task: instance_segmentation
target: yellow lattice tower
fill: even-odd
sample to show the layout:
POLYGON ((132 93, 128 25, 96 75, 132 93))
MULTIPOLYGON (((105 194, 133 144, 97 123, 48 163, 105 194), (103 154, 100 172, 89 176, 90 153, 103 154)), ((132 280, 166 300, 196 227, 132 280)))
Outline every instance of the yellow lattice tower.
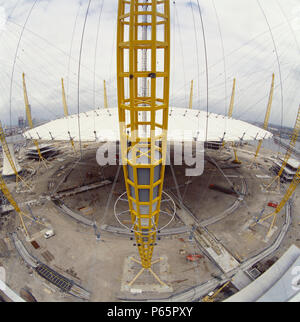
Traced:
POLYGON ((280 169, 277 175, 276 176, 266 188, 267 191, 273 184, 273 183, 277 181, 277 188, 279 192, 280 186, 280 178, 287 164, 289 159, 292 154, 296 144, 300 129, 300 104, 299 106, 297 116, 295 123, 294 129, 292 134, 289 146, 287 150, 283 161, 280 169))
MULTIPOLYGON (((274 80, 275 76, 273 72, 272 79, 271 88, 267 107, 264 122, 263 129, 266 130, 268 129, 269 118, 270 116, 272 103, 274 90, 274 80)), ((254 158, 253 163, 252 161, 251 167, 255 164, 256 160, 263 142, 263 139, 261 139, 258 144, 254 158)))
MULTIPOLYGON (((28 122, 30 128, 33 129, 33 125, 31 113, 30 108, 27 91, 25 79, 25 75, 23 72, 22 76, 23 80, 23 87, 25 106, 26 110, 26 114, 28 122)), ((40 162, 43 162, 44 165, 47 169, 46 161, 42 155, 39 146, 38 141, 34 139, 33 141, 38 153, 40 162)))
POLYGON ((140 276, 145 269, 149 270, 160 283, 164 284, 152 270, 151 267, 154 263, 152 259, 158 225, 163 184, 164 180, 168 121, 170 59, 170 5, 169 0, 153 0, 149 1, 143 0, 119 0, 118 15, 117 48, 118 109, 119 113, 120 132, 123 168, 132 224, 140 257, 141 270, 131 284, 140 276), (150 80, 149 97, 147 93, 147 80, 150 80), (159 58, 160 68, 156 67, 159 58))

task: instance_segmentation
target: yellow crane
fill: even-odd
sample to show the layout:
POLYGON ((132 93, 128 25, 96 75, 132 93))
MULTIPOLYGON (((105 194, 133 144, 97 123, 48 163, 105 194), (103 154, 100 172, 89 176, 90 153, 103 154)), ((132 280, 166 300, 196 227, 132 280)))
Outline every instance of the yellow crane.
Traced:
POLYGON ((191 82, 190 94, 189 107, 191 110, 193 106, 193 79, 191 82))
MULTIPOLYGON (((66 99, 64 83, 64 79, 62 78, 61 77, 62 87, 62 98, 64 110, 64 114, 66 118, 67 117, 69 116, 67 103, 66 99)), ((74 152, 76 155, 76 151, 74 141, 72 137, 71 136, 70 134, 70 142, 72 146, 74 152)))
MULTIPOLYGON (((257 223, 260 223, 268 219, 269 218, 273 217, 273 218, 268 231, 267 236, 269 236, 274 225, 276 221, 277 214, 280 212, 291 197, 296 189, 300 182, 300 166, 299 166, 296 173, 293 178, 293 179, 281 201, 277 207, 276 207, 275 211, 270 214, 269 214, 257 221, 257 223)), ((254 225, 256 224, 255 222, 254 225)))
POLYGON ((25 184, 29 189, 31 189, 30 187, 25 181, 19 174, 17 170, 10 152, 5 136, 1 122, 0 120, 0 139, 2 146, 2 148, 5 154, 16 177, 16 182, 18 185, 18 180, 19 180, 25 184))
MULTIPOLYGON (((33 126, 32 118, 31 114, 29 102, 28 98, 26 84, 25 79, 25 75, 23 72, 22 76, 23 80, 23 88, 25 105, 27 118, 29 126, 32 130, 33 126)), ((43 162, 44 165, 47 169, 46 161, 42 155, 39 146, 38 142, 35 138, 33 141, 38 153, 40 162, 43 162)))
POLYGON ((157 232, 165 168, 168 122, 170 63, 170 0, 153 0, 149 1, 131 0, 118 0, 118 7, 117 60, 118 107, 121 150, 124 176, 132 224, 132 229, 134 233, 139 254, 141 260, 131 259, 141 265, 141 270, 128 285, 132 285, 145 270, 149 271, 161 285, 167 285, 152 271, 152 265, 160 260, 152 261, 157 232), (157 70, 157 62, 158 52, 163 58, 163 67, 157 70), (142 69, 139 65, 138 57, 142 53, 142 69), (147 96, 147 83, 149 79, 150 83, 149 96, 147 96))
MULTIPOLYGON (((272 79, 271 88, 267 107, 264 122, 263 129, 266 130, 268 129, 269 118, 270 116, 272 103, 274 90, 274 80, 275 76, 273 72, 272 79)), ((263 139, 261 139, 258 144, 254 158, 254 159, 250 167, 252 168, 252 167, 255 163, 261 147, 262 143, 263 143, 263 139)))
POLYGON ((217 290, 218 291, 213 292, 213 294, 205 296, 206 297, 202 298, 202 302, 214 302, 217 295, 232 281, 230 279, 229 281, 225 283, 222 287, 217 290))
POLYGON ((285 156, 280 169, 278 173, 268 186, 267 186, 265 190, 268 190, 277 180, 277 188, 279 192, 280 186, 280 178, 286 166, 296 144, 300 129, 300 104, 299 106, 297 116, 295 123, 294 129, 292 134, 288 149, 287 150, 285 154, 285 156))

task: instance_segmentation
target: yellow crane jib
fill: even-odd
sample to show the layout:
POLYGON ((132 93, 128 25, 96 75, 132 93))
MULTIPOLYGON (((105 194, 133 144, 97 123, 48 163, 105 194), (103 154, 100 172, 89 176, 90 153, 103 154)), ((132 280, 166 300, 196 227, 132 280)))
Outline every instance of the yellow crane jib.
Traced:
POLYGON ((123 169, 132 225, 140 258, 141 270, 131 284, 147 269, 160 283, 164 284, 151 269, 153 252, 156 240, 163 184, 164 180, 168 122, 169 93, 170 55, 170 0, 153 0, 149 1, 143 0, 118 0, 117 60, 118 111, 119 115, 121 149, 122 153, 123 169), (163 67, 158 70, 157 65, 158 57, 162 62, 163 67), (147 95, 147 83, 150 79, 149 95, 147 95), (141 67, 138 57, 143 57, 141 67))

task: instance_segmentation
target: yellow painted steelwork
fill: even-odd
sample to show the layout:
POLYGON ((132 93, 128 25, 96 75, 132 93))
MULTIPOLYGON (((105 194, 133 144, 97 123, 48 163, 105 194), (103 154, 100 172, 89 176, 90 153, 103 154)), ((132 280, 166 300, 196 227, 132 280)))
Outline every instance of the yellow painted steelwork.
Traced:
MULTIPOLYGON (((64 110, 64 113, 65 117, 69 116, 68 108, 66 99, 64 83, 64 79, 62 78, 61 77, 62 89, 62 98, 64 110)), ((70 137, 70 142, 72 146, 74 152, 76 155, 76 151, 74 141, 72 137, 70 137)))
MULTIPOLYGON (((228 114, 228 117, 231 118, 233 113, 234 104, 235 94, 236 83, 236 79, 234 78, 233 82, 233 86, 232 91, 230 103, 228 114)), ((236 145, 233 143, 232 142, 232 146, 234 153, 234 159, 233 163, 237 164, 241 164, 241 162, 238 158, 237 149, 236 145)), ((223 142, 223 146, 225 143, 226 142, 223 142)))
MULTIPOLYGON (((263 129, 266 130, 268 129, 269 118, 270 116, 272 103, 274 90, 274 80, 275 76, 273 72, 272 79, 271 88, 267 107, 264 122, 263 129)), ((255 154, 254 159, 251 166, 254 165, 255 162, 260 150, 261 146, 263 142, 263 139, 261 139, 258 144, 257 149, 255 154)))
POLYGON ((107 93, 106 86, 106 82, 104 79, 103 83, 104 87, 104 108, 108 108, 108 104, 107 93))
POLYGON ((17 170, 11 155, 8 145, 6 141, 5 135, 2 127, 1 120, 0 122, 0 139, 2 146, 2 148, 9 162, 14 173, 16 177, 16 183, 18 183, 18 180, 22 181, 30 190, 30 187, 19 174, 17 170))
POLYGON ((277 175, 266 188, 267 191, 273 184, 273 183, 277 181, 278 183, 277 187, 279 190, 280 184, 280 178, 286 166, 296 144, 300 129, 300 105, 299 105, 297 117, 296 119, 294 128, 290 142, 289 147, 286 152, 285 156, 280 169, 277 175))
MULTIPOLYGON (((23 88, 25 105, 27 118, 29 126, 32 130, 33 127, 33 125, 32 118, 30 108, 27 91, 25 79, 25 75, 24 73, 22 74, 23 80, 23 88)), ((34 144, 36 147, 39 157, 40 161, 43 161, 43 163, 47 169, 47 166, 45 162, 46 161, 43 157, 40 150, 39 145, 37 140, 33 140, 34 144)))
POLYGON ((123 168, 132 224, 141 261, 142 270, 148 269, 151 273, 152 257, 156 239, 165 169, 168 120, 169 93, 170 55, 170 5, 169 0, 153 0, 149 1, 143 0, 119 0, 118 15, 117 46, 117 74, 118 96, 118 107, 123 168), (149 182, 141 184, 138 179, 140 170, 149 172, 149 182), (141 194, 146 191, 148 195, 148 201, 140 201, 141 194), (147 95, 147 80, 150 80, 150 95, 147 95), (139 65, 142 55, 145 60, 144 68, 139 65), (157 66, 158 56, 160 61, 160 70, 157 66), (155 174, 159 173, 159 179, 155 181, 155 174), (142 39, 145 34, 145 26, 147 39, 142 39))
POLYGON ((64 80, 65 79, 61 78, 62 88, 62 98, 64 110, 64 114, 66 117, 70 114, 68 112, 68 108, 66 100, 65 91, 64 84, 64 80))
POLYGON ((233 113, 234 102, 235 94, 236 80, 234 77, 233 84, 232 93, 230 103, 228 114, 228 117, 231 118, 233 113))
POLYGON ((190 94, 189 107, 191 109, 192 109, 193 103, 193 79, 191 82, 190 94))
POLYGON ((271 217, 273 217, 271 224, 269 228, 268 235, 270 234, 271 230, 275 223, 277 215, 283 208, 288 200, 290 199, 300 182, 300 166, 299 166, 295 175, 284 196, 279 204, 276 208, 275 211, 268 215, 267 215, 259 220, 258 223, 260 223, 271 217))
POLYGON ((23 219, 24 214, 25 215, 21 210, 11 194, 6 184, 1 175, 0 176, 0 187, 3 193, 6 198, 14 208, 15 210, 18 214, 22 225, 25 233, 26 237, 29 237, 29 234, 23 219))

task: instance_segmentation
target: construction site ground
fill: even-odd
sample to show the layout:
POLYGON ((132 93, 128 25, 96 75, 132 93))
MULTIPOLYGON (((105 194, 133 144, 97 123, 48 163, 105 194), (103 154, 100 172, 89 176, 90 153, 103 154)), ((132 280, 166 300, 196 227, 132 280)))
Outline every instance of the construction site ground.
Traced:
MULTIPOLYGON (((20 162, 23 168, 35 168, 36 172, 28 181, 33 185, 33 191, 29 192, 19 188, 17 193, 15 183, 11 178, 7 181, 9 187, 18 203, 25 212, 30 213, 26 202, 30 201, 31 214, 42 222, 51 224, 56 235, 46 240, 39 232, 46 228, 25 218, 29 232, 39 247, 35 248, 30 242, 26 241, 18 218, 13 211, 0 216, 0 265, 6 269, 6 282, 18 295, 23 287, 27 287, 38 301, 81 301, 77 297, 64 293, 41 277, 23 261, 17 252, 10 238, 10 233, 17 231, 18 236, 31 255, 90 292, 90 301, 117 301, 121 298, 147 298, 151 299, 166 298, 172 294, 149 292, 138 293, 120 292, 125 259, 133 254, 138 258, 137 248, 129 234, 116 234, 100 229, 104 225, 121 227, 113 214, 113 207, 116 200, 125 190, 122 172, 114 185, 117 166, 99 166, 96 161, 96 151, 99 144, 88 144, 83 146, 83 158, 78 162, 79 150, 75 156, 69 143, 54 144, 61 152, 45 165, 25 159, 22 150, 19 155, 20 162), (62 202, 70 209, 95 223, 95 227, 88 226, 63 213, 56 207, 51 199, 58 193, 99 182, 106 180, 112 182, 101 187, 61 198, 62 202), (100 238, 95 238, 100 231, 100 238)), ((180 207, 180 199, 192 215, 191 224, 197 223, 215 238, 216 243, 220 243, 237 262, 241 263, 271 245, 283 226, 285 214, 283 210, 277 217, 275 230, 270 238, 266 237, 271 220, 253 226, 249 226, 265 207, 264 215, 270 213, 275 209, 267 206, 268 201, 279 203, 288 184, 282 184, 280 194, 272 192, 268 193, 262 191, 262 184, 270 181, 273 175, 269 170, 272 164, 269 158, 276 154, 262 149, 257 166, 250 168, 256 146, 245 145, 238 149, 238 156, 242 163, 240 167, 232 168, 233 153, 230 148, 224 148, 220 151, 207 150, 207 155, 213 158, 222 168, 228 179, 207 159, 203 175, 196 177, 185 177, 185 166, 174 166, 178 190, 169 165, 166 169, 164 191, 173 196, 176 203, 180 207), (238 200, 238 195, 232 195, 210 189, 210 184, 216 184, 229 189, 228 178, 233 184, 236 190, 248 192, 238 200), (256 176, 271 176, 262 179, 256 176), (225 212, 232 207, 232 211, 225 212)), ((182 292, 194 286, 205 282, 224 273, 216 263, 204 253, 190 233, 162 236, 155 248, 154 259, 166 255, 169 268, 167 283, 172 287, 174 293, 182 292), (198 254, 203 255, 193 263, 185 258, 190 254, 198 254)), ((292 244, 300 246, 299 228, 300 224, 300 202, 297 191, 293 199, 294 204, 291 225, 280 247, 267 258, 257 265, 261 273, 292 244)), ((172 221, 165 229, 185 227, 186 222, 176 215, 172 221)), ((223 297, 238 291, 233 286, 223 292, 223 297)), ((162 216, 161 223, 162 227, 169 221, 170 217, 162 216)), ((124 224, 129 225, 129 217, 124 219, 124 224)), ((143 283, 143 275, 138 282, 143 283)))

